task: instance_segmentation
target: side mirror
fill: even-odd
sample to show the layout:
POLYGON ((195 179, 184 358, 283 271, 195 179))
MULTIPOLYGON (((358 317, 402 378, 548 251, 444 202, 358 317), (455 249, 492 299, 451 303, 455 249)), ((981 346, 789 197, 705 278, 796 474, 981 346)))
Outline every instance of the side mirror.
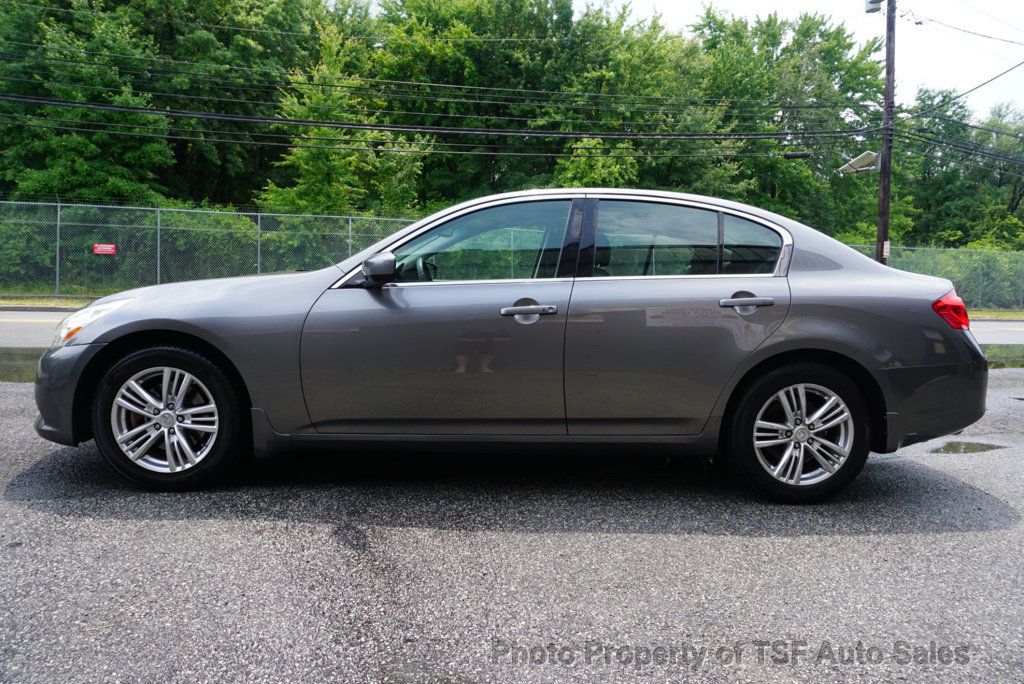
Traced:
POLYGON ((390 252, 382 252, 366 259, 363 263, 361 268, 362 272, 366 279, 366 286, 378 287, 394 279, 396 271, 396 258, 394 254, 390 252))

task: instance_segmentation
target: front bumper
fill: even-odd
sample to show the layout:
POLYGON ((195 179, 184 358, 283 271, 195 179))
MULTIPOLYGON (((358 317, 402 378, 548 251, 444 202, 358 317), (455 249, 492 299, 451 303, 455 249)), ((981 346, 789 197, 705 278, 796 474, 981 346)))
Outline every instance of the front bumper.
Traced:
POLYGON ((35 386, 35 397, 39 415, 35 422, 35 430, 41 437, 60 444, 75 445, 85 439, 82 429, 77 429, 74 413, 75 395, 83 373, 89 362, 105 345, 101 344, 71 345, 47 350, 38 362, 35 386))
POLYGON ((986 403, 988 363, 980 347, 968 331, 963 336, 964 350, 969 361, 963 363, 886 369, 885 373, 893 392, 891 408, 896 409, 888 414, 886 447, 890 452, 902 447, 958 432, 978 421, 985 413, 986 403))

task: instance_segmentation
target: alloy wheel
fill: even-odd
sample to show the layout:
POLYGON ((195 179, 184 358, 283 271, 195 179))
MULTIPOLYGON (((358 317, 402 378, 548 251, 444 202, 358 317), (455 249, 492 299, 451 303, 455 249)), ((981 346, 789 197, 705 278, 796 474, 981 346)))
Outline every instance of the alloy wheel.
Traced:
POLYGON ((853 416, 843 400, 832 390, 816 384, 802 383, 786 387, 773 394, 764 404, 757 415, 753 432, 753 445, 759 462, 772 477, 788 485, 811 485, 829 478, 841 468, 850 455, 855 432, 853 416))
POLYGON ((195 376, 181 369, 163 366, 147 369, 135 374, 124 383, 115 396, 111 409, 111 426, 116 444, 129 459, 147 470, 162 473, 174 473, 192 468, 206 457, 213 447, 218 435, 218 408, 208 388, 195 376))

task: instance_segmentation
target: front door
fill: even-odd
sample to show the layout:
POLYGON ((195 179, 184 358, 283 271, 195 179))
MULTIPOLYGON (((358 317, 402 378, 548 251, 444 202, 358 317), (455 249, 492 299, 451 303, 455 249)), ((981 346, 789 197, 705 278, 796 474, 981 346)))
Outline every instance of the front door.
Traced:
POLYGON ((572 435, 699 435, 726 383, 749 354, 783 323, 789 307, 790 297, 787 278, 774 275, 784 236, 769 227, 729 213, 677 203, 604 199, 588 200, 591 217, 586 222, 579 277, 572 293, 567 327, 565 384, 568 430, 572 435))
POLYGON ((568 198, 513 202, 471 211, 430 229, 393 248, 397 265, 397 280, 375 290, 357 285, 328 290, 313 307, 302 332, 302 383, 310 415, 318 432, 377 434, 566 434, 563 382, 563 352, 565 325, 572 284, 578 234, 566 238, 571 215, 582 212, 568 198))

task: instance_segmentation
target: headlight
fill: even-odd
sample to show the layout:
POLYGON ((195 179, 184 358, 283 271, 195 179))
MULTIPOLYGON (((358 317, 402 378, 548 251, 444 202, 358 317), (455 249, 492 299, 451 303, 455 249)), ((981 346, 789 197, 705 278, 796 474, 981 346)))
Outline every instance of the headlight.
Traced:
POLYGON ((67 344, 86 326, 103 316, 120 308, 129 302, 132 298, 124 298, 88 306, 66 317, 58 326, 51 347, 60 347, 67 344))

